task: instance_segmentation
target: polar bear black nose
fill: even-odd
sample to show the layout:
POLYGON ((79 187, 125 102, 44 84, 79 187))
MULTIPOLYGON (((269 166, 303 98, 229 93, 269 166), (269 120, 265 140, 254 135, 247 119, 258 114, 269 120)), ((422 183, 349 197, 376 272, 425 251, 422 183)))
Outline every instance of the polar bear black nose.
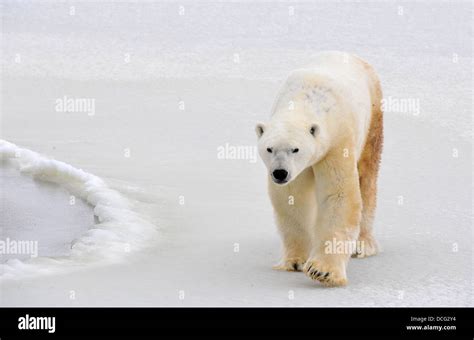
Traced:
POLYGON ((285 181, 288 175, 288 172, 286 170, 282 169, 276 169, 278 170, 274 170, 272 175, 273 175, 274 178, 279 181, 285 181))

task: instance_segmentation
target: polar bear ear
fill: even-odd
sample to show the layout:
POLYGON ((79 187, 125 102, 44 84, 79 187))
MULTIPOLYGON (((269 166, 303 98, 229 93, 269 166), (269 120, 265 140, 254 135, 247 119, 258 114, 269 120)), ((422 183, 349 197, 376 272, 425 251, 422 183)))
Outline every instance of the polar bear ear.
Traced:
POLYGON ((259 139, 262 135, 263 135, 265 127, 266 126, 262 123, 258 123, 255 128, 256 133, 259 139))
POLYGON ((319 128, 317 124, 313 124, 310 128, 310 131, 311 135, 316 136, 316 135, 318 132, 319 128))

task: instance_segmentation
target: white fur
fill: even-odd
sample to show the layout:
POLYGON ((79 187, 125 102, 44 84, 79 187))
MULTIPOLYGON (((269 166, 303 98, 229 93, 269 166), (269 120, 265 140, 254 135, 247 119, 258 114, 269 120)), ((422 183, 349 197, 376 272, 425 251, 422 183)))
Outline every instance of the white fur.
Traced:
POLYGON ((284 246, 283 260, 277 265, 276 269, 300 270, 305 262, 305 272, 314 278, 319 271, 330 273, 327 280, 319 280, 332 285, 346 284, 346 265, 351 254, 324 254, 324 241, 335 239, 345 241, 357 240, 362 207, 357 166, 369 129, 371 113, 370 77, 363 63, 358 57, 339 52, 326 52, 318 55, 312 65, 293 71, 275 101, 270 121, 266 124, 258 124, 256 130, 259 137, 259 153, 269 172, 269 191, 284 246), (276 170, 285 170, 289 174, 282 186, 274 176, 276 170), (316 127, 315 134, 311 134, 311 127, 316 127))

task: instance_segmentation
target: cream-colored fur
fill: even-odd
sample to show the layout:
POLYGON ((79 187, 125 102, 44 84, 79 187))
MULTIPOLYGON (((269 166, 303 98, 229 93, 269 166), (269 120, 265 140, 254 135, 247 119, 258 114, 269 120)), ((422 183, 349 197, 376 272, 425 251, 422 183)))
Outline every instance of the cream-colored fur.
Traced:
POLYGON ((381 93, 379 82, 372 68, 358 57, 339 52, 326 52, 319 55, 313 65, 294 71, 290 76, 275 103, 270 121, 266 124, 258 124, 256 130, 259 137, 259 152, 269 171, 269 193, 284 247, 282 260, 273 268, 294 271, 302 270, 311 278, 331 286, 345 285, 347 281, 346 268, 352 252, 328 251, 328 242, 340 244, 355 244, 360 235, 361 249, 356 255, 360 257, 374 255, 378 249, 372 233, 372 224, 375 205, 376 181, 382 141, 382 126, 380 105, 381 93))

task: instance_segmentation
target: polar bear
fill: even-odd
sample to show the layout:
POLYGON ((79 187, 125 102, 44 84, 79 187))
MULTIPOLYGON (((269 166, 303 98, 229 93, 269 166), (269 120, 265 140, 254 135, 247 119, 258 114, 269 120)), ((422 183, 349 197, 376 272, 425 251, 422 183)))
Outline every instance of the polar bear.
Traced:
POLYGON ((268 170, 268 180, 269 194, 274 211, 277 225, 283 241, 283 255, 281 261, 273 268, 291 271, 303 271, 307 276, 328 286, 339 286, 347 284, 346 267, 351 256, 361 258, 377 254, 378 246, 373 234, 373 222, 376 203, 377 178, 381 156, 383 137, 383 115, 381 107, 382 91, 377 75, 371 66, 359 57, 341 52, 324 52, 316 56, 314 64, 294 71, 289 77, 274 104, 269 122, 256 124, 259 153, 268 170), (354 247, 345 247, 349 244, 358 246, 356 251, 354 247))

